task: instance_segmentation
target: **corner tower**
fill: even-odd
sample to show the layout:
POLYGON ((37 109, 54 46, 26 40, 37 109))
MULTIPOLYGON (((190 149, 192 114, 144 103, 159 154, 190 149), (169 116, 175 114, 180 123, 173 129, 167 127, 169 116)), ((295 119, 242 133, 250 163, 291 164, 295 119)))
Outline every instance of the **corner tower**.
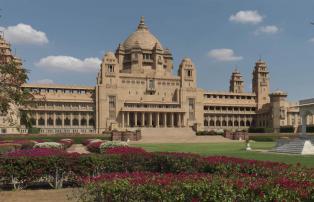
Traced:
POLYGON ((244 81, 243 81, 241 73, 236 69, 235 69, 232 74, 231 77, 230 82, 230 86, 229 88, 230 92, 237 93, 243 93, 244 91, 244 81))
POLYGON ((266 62, 265 62, 260 59, 255 63, 254 71, 253 69, 252 89, 253 93, 257 94, 256 95, 257 109, 261 109, 263 105, 270 102, 269 93, 270 89, 269 74, 268 68, 266 62))

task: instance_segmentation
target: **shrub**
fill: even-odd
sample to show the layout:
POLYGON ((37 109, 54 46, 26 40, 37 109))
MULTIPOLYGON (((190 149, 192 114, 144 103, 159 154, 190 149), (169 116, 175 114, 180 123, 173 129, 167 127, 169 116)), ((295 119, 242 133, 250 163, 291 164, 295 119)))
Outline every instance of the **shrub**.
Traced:
POLYGON ((103 142, 101 141, 95 141, 90 143, 87 145, 88 152, 89 151, 95 153, 100 153, 100 147, 102 143, 103 145, 103 142))
POLYGON ((98 139, 87 139, 85 140, 81 143, 85 146, 89 145, 90 143, 97 142, 101 142, 104 140, 98 139))
POLYGON ((264 128, 254 127, 250 127, 248 131, 250 133, 265 133, 266 131, 266 129, 264 128))
POLYGON ((306 131, 306 132, 310 133, 314 133, 314 125, 310 125, 312 126, 307 126, 306 131))
POLYGON ((38 143, 34 145, 34 148, 50 148, 59 149, 63 149, 63 145, 59 143, 55 142, 45 142, 41 143, 38 143))
POLYGON ((64 148, 68 148, 75 142, 71 139, 61 139, 57 142, 61 144, 62 144, 64 148))
POLYGON ((129 145, 125 142, 117 141, 107 141, 100 145, 100 152, 103 153, 104 153, 106 149, 116 147, 126 146, 129 145))
POLYGON ((279 176, 275 178, 266 179, 262 177, 257 177, 253 175, 234 175, 230 177, 200 173, 196 174, 185 173, 175 174, 169 173, 165 174, 144 172, 136 172, 134 173, 112 173, 103 175, 93 178, 86 178, 83 180, 84 188, 77 197, 82 200, 87 202, 98 201, 127 201, 155 201, 312 201, 314 197, 314 183, 307 180, 301 181, 290 179, 284 176, 279 176))
POLYGON ((6 153, 4 155, 8 157, 44 157, 51 156, 53 157, 58 156, 65 155, 67 154, 64 150, 49 148, 33 148, 35 149, 19 150, 18 150, 6 153))
POLYGON ((17 150, 21 148, 21 145, 20 144, 8 143, 4 143, 0 144, 0 152, 1 154, 4 153, 17 150))
POLYGON ((102 151, 105 153, 108 154, 141 154, 148 153, 142 148, 134 147, 120 146, 118 147, 114 147, 108 148, 102 151))
POLYGON ((280 133, 293 133, 294 131, 294 127, 292 126, 281 126, 280 129, 280 133))
POLYGON ((252 135, 248 137, 250 138, 248 139, 256 141, 257 142, 272 142, 276 141, 278 137, 273 135, 252 135))

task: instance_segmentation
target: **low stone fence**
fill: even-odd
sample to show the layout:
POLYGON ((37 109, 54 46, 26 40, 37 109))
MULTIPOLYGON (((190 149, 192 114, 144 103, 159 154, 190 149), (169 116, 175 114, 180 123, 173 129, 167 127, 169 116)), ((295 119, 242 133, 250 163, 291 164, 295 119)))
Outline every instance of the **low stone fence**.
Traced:
POLYGON ((137 141, 141 139, 141 131, 112 131, 111 136, 111 140, 114 141, 126 141, 128 140, 133 141, 137 141))
POLYGON ((224 137, 229 139, 236 140, 248 140, 249 138, 249 136, 247 132, 239 131, 235 132, 225 131, 224 133, 224 137))

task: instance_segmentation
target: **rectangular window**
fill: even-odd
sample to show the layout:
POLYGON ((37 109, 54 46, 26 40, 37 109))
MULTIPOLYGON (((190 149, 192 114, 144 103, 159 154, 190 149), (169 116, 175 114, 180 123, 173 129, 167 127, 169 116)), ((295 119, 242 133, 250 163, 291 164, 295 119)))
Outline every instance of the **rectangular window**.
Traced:
POLYGON ((110 64, 108 66, 108 71, 109 73, 113 73, 114 71, 114 65, 110 64))
POLYGON ((189 105, 189 119, 191 120, 195 120, 195 100, 194 98, 190 98, 188 99, 189 105))
POLYGON ((109 119, 114 120, 116 119, 116 97, 114 96, 109 96, 109 119))

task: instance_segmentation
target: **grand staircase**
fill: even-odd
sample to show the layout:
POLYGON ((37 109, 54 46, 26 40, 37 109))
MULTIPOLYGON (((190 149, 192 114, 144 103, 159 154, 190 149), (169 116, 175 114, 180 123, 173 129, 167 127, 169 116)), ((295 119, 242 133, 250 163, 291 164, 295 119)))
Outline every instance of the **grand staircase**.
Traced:
POLYGON ((142 139, 136 142, 137 143, 200 143, 221 142, 232 142, 232 140, 230 140, 221 136, 196 136, 194 131, 190 128, 142 128, 141 131, 142 139))
POLYGON ((278 146, 271 151, 281 153, 298 154, 314 154, 314 147, 310 139, 298 138, 284 144, 278 146))

